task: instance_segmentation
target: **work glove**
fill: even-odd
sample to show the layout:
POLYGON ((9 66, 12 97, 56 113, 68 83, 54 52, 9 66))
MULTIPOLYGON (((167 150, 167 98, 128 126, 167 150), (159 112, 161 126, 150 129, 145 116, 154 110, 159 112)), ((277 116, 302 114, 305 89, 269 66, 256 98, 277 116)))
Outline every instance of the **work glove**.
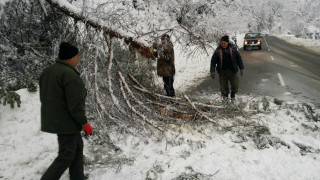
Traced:
POLYGON ((240 76, 243 76, 244 70, 242 68, 240 71, 240 76))
POLYGON ((88 136, 92 134, 92 126, 88 123, 84 126, 83 127, 84 132, 85 130, 86 136, 88 136))
POLYGON ((211 76, 214 80, 215 78, 215 72, 211 72, 211 76))
POLYGON ((158 57, 158 53, 157 50, 153 50, 153 55, 154 57, 158 57))
POLYGON ((153 43, 153 49, 158 49, 158 44, 157 43, 153 43))

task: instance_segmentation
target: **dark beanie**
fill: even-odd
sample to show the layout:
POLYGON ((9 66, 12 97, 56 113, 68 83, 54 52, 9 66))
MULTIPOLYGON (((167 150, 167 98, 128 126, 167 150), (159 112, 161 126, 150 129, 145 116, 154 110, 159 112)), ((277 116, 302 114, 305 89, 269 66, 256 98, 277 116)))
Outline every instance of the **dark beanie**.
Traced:
POLYGON ((163 39, 170 40, 170 36, 167 34, 163 34, 161 37, 161 39, 163 39))
POLYGON ((77 55, 79 52, 78 48, 74 46, 67 42, 63 42, 60 44, 59 55, 59 59, 64 60, 70 59, 71 58, 77 55))
POLYGON ((222 37, 220 41, 230 42, 229 41, 229 36, 226 35, 222 37))

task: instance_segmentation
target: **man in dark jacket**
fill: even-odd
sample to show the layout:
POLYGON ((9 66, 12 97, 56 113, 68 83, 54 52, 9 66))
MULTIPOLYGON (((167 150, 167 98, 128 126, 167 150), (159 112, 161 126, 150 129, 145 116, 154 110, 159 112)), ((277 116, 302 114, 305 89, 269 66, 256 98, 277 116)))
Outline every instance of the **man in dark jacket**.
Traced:
POLYGON ((154 51, 154 56, 159 59, 157 59, 157 74, 162 77, 163 77, 164 86, 167 96, 175 97, 175 91, 173 85, 175 72, 174 55, 174 50, 172 42, 170 40, 170 36, 167 34, 165 34, 161 36, 161 44, 154 43, 156 44, 153 45, 154 51))
POLYGON ((238 91, 239 87, 239 82, 237 74, 239 68, 240 70, 240 74, 242 77, 244 67, 241 56, 240 55, 236 48, 232 46, 233 45, 229 43, 229 37, 227 36, 223 36, 220 41, 220 44, 215 51, 211 59, 211 66, 210 68, 211 76, 214 80, 215 76, 215 69, 218 73, 219 75, 219 81, 221 94, 223 98, 223 99, 227 99, 229 94, 229 87, 228 83, 230 82, 231 86, 231 100, 235 100, 235 95, 238 91))
POLYGON ((87 121, 85 113, 85 108, 86 88, 79 74, 75 68, 79 61, 80 60, 77 47, 65 42, 60 43, 59 56, 59 60, 54 64, 45 69, 41 75, 39 84, 40 88, 41 114, 41 130, 45 132, 57 134, 58 138, 59 150, 58 156, 49 167, 41 179, 46 180, 55 180, 59 179, 67 168, 69 168, 70 179, 83 180, 84 178, 83 155, 83 141, 81 135, 81 131, 83 128, 87 135, 92 135, 92 127, 87 121))

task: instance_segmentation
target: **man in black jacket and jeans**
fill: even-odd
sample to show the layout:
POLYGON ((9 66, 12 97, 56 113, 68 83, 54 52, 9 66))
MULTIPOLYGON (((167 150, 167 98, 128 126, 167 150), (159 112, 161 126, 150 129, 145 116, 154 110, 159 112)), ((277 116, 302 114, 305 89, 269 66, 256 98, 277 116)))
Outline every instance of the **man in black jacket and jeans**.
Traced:
POLYGON ((223 98, 223 99, 227 99, 229 95, 229 87, 228 83, 230 82, 231 86, 231 100, 235 100, 235 95, 238 91, 239 87, 239 82, 237 74, 239 68, 240 70, 240 74, 242 77, 244 67, 241 56, 237 50, 233 45, 229 43, 229 37, 227 36, 223 36, 220 41, 220 44, 215 51, 212 57, 211 62, 210 73, 211 71, 211 76, 214 80, 215 76, 215 70, 218 72, 219 76, 219 81, 221 94, 223 98))
POLYGON ((54 64, 45 69, 41 75, 39 84, 40 88, 41 114, 41 130, 45 132, 57 134, 58 138, 59 150, 58 156, 47 170, 41 179, 44 180, 58 180, 67 168, 69 168, 70 179, 75 180, 84 180, 83 147, 83 141, 80 133, 83 128, 87 135, 92 135, 92 127, 87 121, 85 113, 85 100, 87 92, 79 73, 75 68, 79 61, 80 60, 77 48, 68 43, 64 42, 60 44, 59 55, 59 60, 54 64))

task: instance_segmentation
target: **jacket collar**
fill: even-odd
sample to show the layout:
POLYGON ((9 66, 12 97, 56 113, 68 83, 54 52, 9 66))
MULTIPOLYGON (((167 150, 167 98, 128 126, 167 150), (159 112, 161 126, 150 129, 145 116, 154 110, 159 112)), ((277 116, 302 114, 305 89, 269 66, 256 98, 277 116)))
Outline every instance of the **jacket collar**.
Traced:
POLYGON ((56 62, 57 63, 65 65, 69 67, 73 70, 79 75, 81 74, 75 69, 75 68, 65 61, 60 59, 57 59, 56 62))

